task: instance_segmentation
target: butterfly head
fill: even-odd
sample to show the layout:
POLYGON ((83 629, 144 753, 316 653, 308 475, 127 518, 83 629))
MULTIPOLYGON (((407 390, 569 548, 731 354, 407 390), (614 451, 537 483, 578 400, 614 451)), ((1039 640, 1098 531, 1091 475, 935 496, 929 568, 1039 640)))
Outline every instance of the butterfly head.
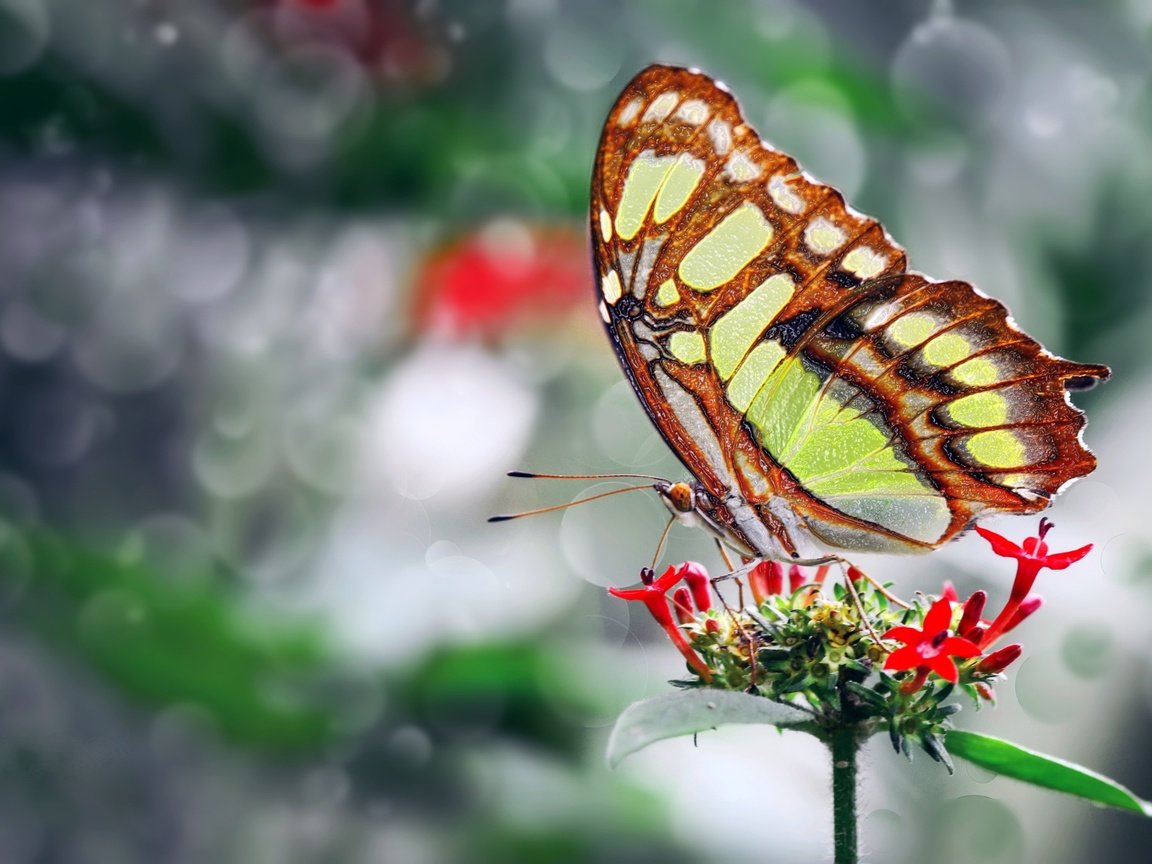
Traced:
POLYGON ((665 505, 672 514, 679 517, 694 513, 697 509, 697 491, 691 484, 684 482, 659 481, 653 486, 665 505))
POLYGON ((701 484, 685 482, 674 482, 661 480, 655 483, 653 487, 661 500, 672 515, 674 519, 685 525, 703 528, 718 538, 725 539, 728 534, 715 517, 716 502, 701 484))

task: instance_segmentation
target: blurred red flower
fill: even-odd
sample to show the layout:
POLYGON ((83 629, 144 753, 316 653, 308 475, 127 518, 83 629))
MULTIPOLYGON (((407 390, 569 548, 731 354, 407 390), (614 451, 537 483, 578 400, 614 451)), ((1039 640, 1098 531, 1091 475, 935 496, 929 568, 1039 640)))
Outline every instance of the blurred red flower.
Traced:
POLYGON ((418 274, 413 319, 416 330, 455 337, 475 335, 491 338, 534 321, 545 322, 579 304, 590 304, 592 277, 588 251, 583 233, 569 228, 530 227, 514 221, 502 220, 461 238, 429 257, 418 274))

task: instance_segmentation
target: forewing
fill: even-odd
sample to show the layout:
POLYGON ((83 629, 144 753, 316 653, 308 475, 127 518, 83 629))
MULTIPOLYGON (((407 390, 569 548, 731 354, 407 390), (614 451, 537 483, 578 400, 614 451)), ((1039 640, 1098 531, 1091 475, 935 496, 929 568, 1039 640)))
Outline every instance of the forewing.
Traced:
MULTIPOLYGON (((1094 460, 1078 439, 1084 418, 1066 399, 1065 385, 1106 376, 1107 369, 1055 359, 1012 325, 1003 307, 961 282, 938 283, 905 271, 905 254, 876 221, 850 209, 837 191, 804 175, 792 159, 769 146, 746 124, 731 94, 706 75, 655 65, 628 84, 606 121, 593 175, 591 221, 602 313, 620 359, 651 417, 683 462, 719 501, 735 491, 788 550, 796 527, 805 527, 829 545, 852 549, 913 550, 938 546, 985 511, 1032 512, 1042 508, 1062 484, 1093 469, 1094 460)), ((746 538, 759 549, 764 537, 746 538)))

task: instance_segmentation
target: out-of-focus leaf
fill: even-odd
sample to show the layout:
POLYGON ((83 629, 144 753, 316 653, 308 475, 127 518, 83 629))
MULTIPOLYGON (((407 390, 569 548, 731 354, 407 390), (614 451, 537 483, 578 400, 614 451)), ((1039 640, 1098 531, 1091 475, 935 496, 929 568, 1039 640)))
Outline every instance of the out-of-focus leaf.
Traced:
POLYGON ((1098 804, 1114 807, 1152 817, 1152 805, 1136 796, 1123 786, 1100 774, 1064 760, 1042 754, 1001 739, 967 731, 953 730, 947 734, 946 745, 952 755, 1004 776, 1076 796, 1098 804))
POLYGON ((565 684, 573 677, 565 669, 569 661, 537 640, 531 641, 441 648, 402 675, 395 685, 395 697, 404 701, 402 712, 451 734, 456 729, 463 738, 474 737, 474 725, 572 758, 581 755, 583 718, 603 716, 610 708, 604 704, 593 704, 589 695, 565 684))
POLYGON ((120 690, 138 700, 158 706, 194 705, 210 715, 224 736, 237 742, 281 750, 312 750, 325 744, 334 733, 334 713, 323 704, 317 686, 328 664, 319 634, 299 626, 256 624, 228 590, 206 582, 182 583, 47 534, 30 532, 19 537, 20 566, 28 585, 13 621, 84 662, 120 690))
POLYGON ((606 757, 609 765, 614 768, 626 757, 660 740, 695 733, 728 724, 766 724, 786 728, 802 726, 811 723, 811 716, 801 710, 763 697, 728 691, 701 689, 663 695, 631 704, 618 718, 609 738, 606 757))

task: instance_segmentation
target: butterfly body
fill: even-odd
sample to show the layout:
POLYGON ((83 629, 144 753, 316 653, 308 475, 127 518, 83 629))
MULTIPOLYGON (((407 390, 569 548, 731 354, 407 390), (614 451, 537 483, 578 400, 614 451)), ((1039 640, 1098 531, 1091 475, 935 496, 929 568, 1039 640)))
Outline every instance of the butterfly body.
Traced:
MULTIPOLYGON (((691 509, 729 546, 750 557, 789 559, 833 550, 926 552, 950 540, 984 514, 1037 512, 1066 483, 1091 471, 1096 461, 1079 440, 1084 419, 1067 399, 1066 389, 1107 377, 1107 368, 1057 359, 1015 327, 1003 306, 960 281, 937 282, 907 269, 906 255, 877 221, 850 209, 838 191, 811 180, 792 159, 764 142, 744 120, 732 95, 710 77, 690 70, 653 65, 628 83, 606 120, 593 173, 590 216, 600 312, 619 359, 651 419, 694 478, 691 509)), ((673 513, 683 512, 661 492, 673 513)))

